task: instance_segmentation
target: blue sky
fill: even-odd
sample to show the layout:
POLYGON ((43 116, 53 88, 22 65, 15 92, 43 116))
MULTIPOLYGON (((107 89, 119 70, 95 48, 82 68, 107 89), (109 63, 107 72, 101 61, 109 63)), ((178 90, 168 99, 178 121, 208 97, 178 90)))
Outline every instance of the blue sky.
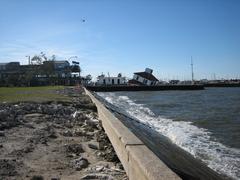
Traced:
POLYGON ((133 72, 140 71, 148 67, 152 68, 156 76, 161 79, 170 79, 174 78, 185 79, 191 79, 190 59, 193 55, 195 74, 196 78, 212 78, 214 73, 218 78, 240 78, 240 0, 234 0, 119 0, 20 0, 0 0, 0 62, 19 61, 23 64, 27 63, 26 55, 34 56, 42 51, 50 55, 55 54, 59 60, 66 59, 77 55, 83 70, 83 75, 90 74, 96 76, 102 73, 113 75, 121 72, 128 77, 132 77, 133 72))

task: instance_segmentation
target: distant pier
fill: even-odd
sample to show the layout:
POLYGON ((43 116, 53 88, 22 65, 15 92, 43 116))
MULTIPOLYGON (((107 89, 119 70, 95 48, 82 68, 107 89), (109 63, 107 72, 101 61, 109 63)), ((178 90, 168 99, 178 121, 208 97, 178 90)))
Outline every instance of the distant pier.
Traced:
POLYGON ((204 86, 202 85, 166 85, 148 86, 138 86, 120 85, 103 85, 99 86, 86 86, 87 89, 92 91, 99 92, 106 92, 123 91, 158 91, 175 90, 204 90, 204 86))
POLYGON ((213 83, 209 84, 204 84, 205 87, 240 87, 240 83, 230 83, 232 84, 228 83, 213 83))

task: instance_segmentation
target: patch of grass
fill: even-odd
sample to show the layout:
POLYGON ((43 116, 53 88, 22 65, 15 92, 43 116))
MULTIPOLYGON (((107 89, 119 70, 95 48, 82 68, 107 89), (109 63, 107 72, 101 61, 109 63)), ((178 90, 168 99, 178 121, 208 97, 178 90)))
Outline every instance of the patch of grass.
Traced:
POLYGON ((70 99, 69 97, 59 94, 55 91, 59 90, 63 90, 64 88, 64 86, 43 86, 41 87, 1 87, 0 90, 0 102, 15 102, 32 101, 36 102, 53 101, 69 101, 70 99))

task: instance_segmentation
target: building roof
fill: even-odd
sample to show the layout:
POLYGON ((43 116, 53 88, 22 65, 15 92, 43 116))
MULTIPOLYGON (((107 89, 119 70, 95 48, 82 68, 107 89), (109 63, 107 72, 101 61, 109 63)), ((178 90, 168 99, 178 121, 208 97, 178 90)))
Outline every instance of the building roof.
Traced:
POLYGON ((125 77, 120 77, 114 76, 116 77, 110 77, 106 76, 102 77, 101 76, 98 78, 105 79, 109 79, 116 78, 121 79, 125 79, 125 77))
POLYGON ((137 73, 133 73, 140 76, 146 79, 153 81, 159 81, 155 76, 150 73, 144 72, 135 72, 137 73))
POLYGON ((68 63, 70 63, 66 60, 57 60, 52 62, 56 63, 55 64, 68 63))
POLYGON ((70 63, 66 60, 53 60, 55 61, 50 60, 48 61, 43 61, 43 63, 47 63, 60 64, 68 63, 68 64, 70 63))
POLYGON ((135 80, 136 79, 132 79, 128 81, 128 84, 140 85, 144 85, 144 84, 140 82, 135 80))

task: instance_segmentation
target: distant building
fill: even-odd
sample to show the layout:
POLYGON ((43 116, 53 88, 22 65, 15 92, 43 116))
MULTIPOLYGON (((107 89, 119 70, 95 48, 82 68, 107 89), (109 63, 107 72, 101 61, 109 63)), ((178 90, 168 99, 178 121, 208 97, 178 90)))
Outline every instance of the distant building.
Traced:
POLYGON ((55 60, 54 62, 53 60, 54 66, 54 70, 58 77, 62 77, 63 78, 67 77, 71 77, 71 73, 70 64, 68 61, 64 60, 60 61, 61 60, 55 60))
MULTIPOLYGON (((183 80, 185 81, 181 81, 177 82, 177 84, 182 85, 192 85, 192 81, 190 80, 183 80)), ((175 79, 175 81, 176 81, 176 80, 175 79)), ((178 81, 178 80, 177 79, 177 81, 178 81)), ((196 83, 196 82, 195 81, 195 83, 196 83)))
POLYGON ((90 74, 84 77, 82 75, 81 79, 81 83, 84 85, 93 85, 93 82, 90 80, 92 80, 92 76, 90 74))
POLYGON ((7 63, 0 63, 0 78, 3 79, 9 77, 11 74, 11 76, 16 75, 16 76, 20 74, 19 72, 21 71, 20 62, 9 62, 7 63))
POLYGON ((160 80, 157 82, 157 85, 165 85, 170 84, 166 81, 160 80))
POLYGON ((70 63, 69 62, 65 60, 61 61, 56 60, 54 61, 45 61, 40 64, 38 64, 20 65, 20 62, 16 62, 0 63, 0 85, 6 85, 10 82, 9 80, 15 79, 15 80, 14 84, 23 85, 28 81, 28 85, 54 84, 58 83, 59 84, 71 84, 72 82, 76 82, 75 84, 80 82, 80 78, 79 77, 77 78, 71 77, 72 73, 76 73, 77 71, 80 75, 80 66, 76 65, 70 65, 70 63))
POLYGON ((120 72, 117 77, 107 77, 103 74, 99 76, 98 77, 97 83, 95 84, 100 85, 122 85, 126 84, 126 79, 124 76, 123 78, 120 72))
POLYGON ((170 80, 169 83, 171 84, 175 84, 175 85, 180 83, 180 80, 170 80))
POLYGON ((153 72, 153 70, 148 68, 146 68, 144 72, 135 72, 132 80, 128 80, 130 81, 127 83, 132 84, 145 85, 152 86, 150 85, 155 85, 160 81, 152 74, 153 72))
POLYGON ((70 67, 70 63, 68 61, 64 60, 60 61, 61 60, 56 60, 52 62, 54 63, 54 69, 57 70, 62 71, 60 70, 64 70, 69 67, 70 67))
POLYGON ((20 62, 10 62, 6 64, 6 70, 19 70, 20 68, 20 62))
POLYGON ((5 70, 6 70, 6 67, 7 63, 0 63, 0 71, 5 70))
POLYGON ((208 84, 209 80, 208 82, 208 79, 201 79, 200 82, 200 84, 208 84))

